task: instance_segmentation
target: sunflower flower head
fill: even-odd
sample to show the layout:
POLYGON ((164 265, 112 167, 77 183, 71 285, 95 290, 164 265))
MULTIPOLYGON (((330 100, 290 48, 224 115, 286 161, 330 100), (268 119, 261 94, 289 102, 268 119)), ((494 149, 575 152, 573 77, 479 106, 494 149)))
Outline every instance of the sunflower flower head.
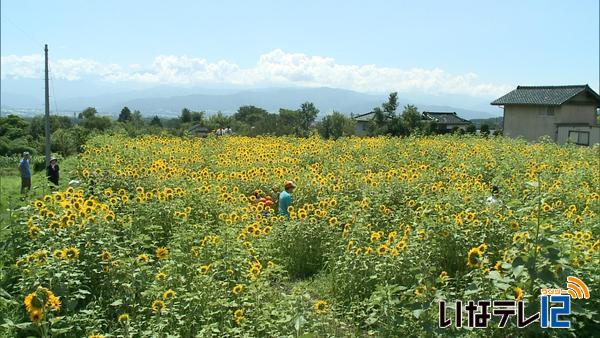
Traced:
POLYGON ((317 300, 313 305, 313 310, 318 314, 323 314, 327 313, 329 309, 329 305, 327 301, 323 300, 317 300))

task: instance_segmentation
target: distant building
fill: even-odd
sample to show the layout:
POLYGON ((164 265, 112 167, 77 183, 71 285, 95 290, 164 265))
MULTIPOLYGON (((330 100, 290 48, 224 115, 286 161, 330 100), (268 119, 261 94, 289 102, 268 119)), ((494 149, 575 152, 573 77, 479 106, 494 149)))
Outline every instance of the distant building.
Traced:
POLYGON ((574 85, 572 86, 519 86, 514 90, 492 102, 492 105, 504 106, 503 135, 511 137, 522 137, 527 140, 535 141, 544 136, 548 136, 557 143, 563 144, 568 141, 582 145, 592 145, 600 142, 600 126, 597 121, 597 109, 600 105, 600 96, 587 85, 574 85))
POLYGON ((356 123, 356 130, 355 134, 359 136, 364 136, 368 135, 369 132, 368 127, 370 123, 374 118, 376 113, 372 112, 371 112, 359 115, 353 117, 356 123))
POLYGON ((428 112, 426 111, 422 113, 422 120, 427 121, 434 122, 436 126, 437 133, 446 133, 451 132, 454 130, 461 130, 465 131, 468 126, 472 124, 470 121, 462 118, 457 115, 456 112, 428 112))
POLYGON ((200 125, 194 125, 189 129, 189 133, 193 136, 203 137, 207 137, 208 136, 210 132, 209 129, 200 125))

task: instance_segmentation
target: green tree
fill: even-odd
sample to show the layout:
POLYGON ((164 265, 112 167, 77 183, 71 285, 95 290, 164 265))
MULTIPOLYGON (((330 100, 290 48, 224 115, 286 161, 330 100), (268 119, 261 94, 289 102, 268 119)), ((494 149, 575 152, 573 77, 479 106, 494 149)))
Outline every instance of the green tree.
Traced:
POLYGON ((382 103, 381 107, 376 107, 370 112, 374 114, 374 116, 368 126, 369 133, 371 136, 385 134, 400 135, 405 128, 402 122, 398 120, 396 113, 398 102, 397 92, 390 93, 386 102, 382 103))
POLYGON ((418 111, 417 107, 413 105, 409 104, 405 106, 404 105, 404 109, 402 113, 402 119, 409 133, 415 130, 420 127, 421 119, 421 115, 418 111))
POLYGON ((342 113, 334 111, 332 114, 325 117, 323 119, 319 124, 319 132, 323 137, 328 138, 336 139, 343 136, 353 135, 355 130, 355 121, 351 118, 344 116, 342 113))
POLYGON ((299 128, 301 132, 301 136, 308 136, 309 131, 312 124, 315 120, 319 112, 319 111, 312 102, 304 102, 301 106, 298 112, 298 118, 299 128))
POLYGON ((5 117, 0 118, 0 136, 3 136, 10 140, 12 140, 24 137, 27 135, 27 131, 29 124, 26 120, 16 115, 11 114, 5 117))
POLYGON ((232 117, 236 120, 242 122, 250 126, 255 126, 257 122, 265 118, 268 114, 267 110, 251 105, 241 106, 238 110, 232 117))
POLYGON ((192 116, 191 111, 187 108, 183 108, 181 112, 181 116, 180 119, 182 123, 188 123, 192 121, 192 116))
POLYGON ((84 128, 89 130, 93 130, 104 131, 111 127, 111 118, 104 116, 103 117, 97 116, 97 112, 95 108, 89 107, 83 111, 79 114, 80 124, 84 128))
POLYGON ((158 127, 162 127, 162 123, 160 119, 156 114, 152 119, 149 124, 151 126, 158 127))
POLYGON ((80 152, 87 139, 89 133, 83 128, 79 126, 74 127, 69 129, 59 129, 53 132, 51 138, 51 148, 53 152, 60 153, 65 156, 71 155, 80 152))
POLYGON ((194 111, 192 112, 191 113, 191 122, 195 123, 202 124, 204 117, 204 112, 202 111, 200 112, 194 111))
POLYGON ((476 130, 476 128, 474 124, 469 124, 466 128, 466 133, 473 134, 475 134, 476 130))
MULTIPOLYGON (((31 121, 29 125, 29 134, 35 139, 39 139, 45 136, 45 116, 34 116, 31 121)), ((73 126, 73 122, 71 118, 66 116, 62 116, 50 115, 50 128, 52 133, 59 129, 68 129, 73 126)))
POLYGON ((97 116, 97 110, 93 107, 89 107, 85 109, 78 115, 79 120, 80 119, 91 119, 97 116))
POLYGON ((119 116, 118 118, 118 122, 125 122, 123 123, 130 122, 132 119, 132 114, 129 108, 125 106, 121 111, 119 116))
POLYGON ((293 110, 281 108, 279 111, 278 117, 279 127, 277 133, 279 135, 293 134, 298 135, 300 134, 300 120, 299 115, 297 110, 293 110))
POLYGON ((485 136, 486 136, 490 134, 490 128, 488 124, 482 124, 480 128, 480 133, 485 136))
POLYGON ((230 127, 233 124, 232 117, 226 116, 220 111, 218 111, 218 112, 209 116, 206 123, 206 127, 210 129, 210 130, 214 130, 220 128, 230 127))
POLYGON ((409 134, 410 133, 405 121, 404 120, 401 116, 396 116, 391 119, 390 120, 387 126, 387 129, 388 133, 394 136, 404 136, 409 134))
POLYGON ((139 110, 135 110, 132 115, 132 125, 133 123, 136 127, 140 127, 144 125, 144 121, 141 113, 139 110))
POLYGON ((397 97, 397 92, 393 92, 389 94, 388 101, 382 104, 382 108, 383 112, 385 112, 387 118, 394 118, 396 115, 396 111, 398 106, 397 97))
POLYGON ((438 129, 439 127, 436 121, 428 121, 424 124, 423 128, 426 135, 434 135, 438 133, 438 129))

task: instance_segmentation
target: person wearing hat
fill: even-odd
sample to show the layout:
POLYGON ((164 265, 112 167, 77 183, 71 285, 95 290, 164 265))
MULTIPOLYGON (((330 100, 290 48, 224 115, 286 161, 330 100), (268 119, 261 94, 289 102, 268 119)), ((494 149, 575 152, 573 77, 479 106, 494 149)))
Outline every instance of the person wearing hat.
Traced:
POLYGON ((57 163, 57 159, 53 156, 50 160, 50 163, 47 168, 47 177, 50 182, 57 186, 59 185, 59 167, 57 163))
POLYGON ((285 190, 280 193, 278 198, 279 206, 278 211, 279 209, 279 215, 281 215, 285 216, 289 218, 290 214, 289 216, 288 208, 292 203, 292 195, 291 195, 296 187, 296 184, 292 181, 286 181, 285 186, 285 190))
POLYGON ((23 152, 22 157, 22 158, 19 163, 19 168, 21 179, 21 194, 25 194, 25 187, 28 190, 32 189, 31 188, 31 181, 30 160, 29 162, 30 156, 28 152, 23 152))

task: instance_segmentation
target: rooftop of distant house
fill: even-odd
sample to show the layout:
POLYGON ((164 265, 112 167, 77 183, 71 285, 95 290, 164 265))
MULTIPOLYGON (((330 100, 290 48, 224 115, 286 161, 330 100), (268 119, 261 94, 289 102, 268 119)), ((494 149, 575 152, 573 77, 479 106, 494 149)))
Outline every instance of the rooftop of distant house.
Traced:
POLYGON ((471 124, 471 122, 458 116, 456 112, 434 112, 424 111, 422 114, 425 120, 431 120, 437 123, 442 124, 471 124))
POLYGON ((600 96, 587 85, 563 85, 561 86, 519 86, 514 90, 499 98, 491 103, 493 105, 534 105, 559 106, 568 102, 578 95, 584 93, 590 97, 600 108, 600 96))
POLYGON ((357 115, 353 117, 355 121, 362 122, 368 122, 372 120, 375 116, 375 112, 369 112, 359 115, 357 115))

